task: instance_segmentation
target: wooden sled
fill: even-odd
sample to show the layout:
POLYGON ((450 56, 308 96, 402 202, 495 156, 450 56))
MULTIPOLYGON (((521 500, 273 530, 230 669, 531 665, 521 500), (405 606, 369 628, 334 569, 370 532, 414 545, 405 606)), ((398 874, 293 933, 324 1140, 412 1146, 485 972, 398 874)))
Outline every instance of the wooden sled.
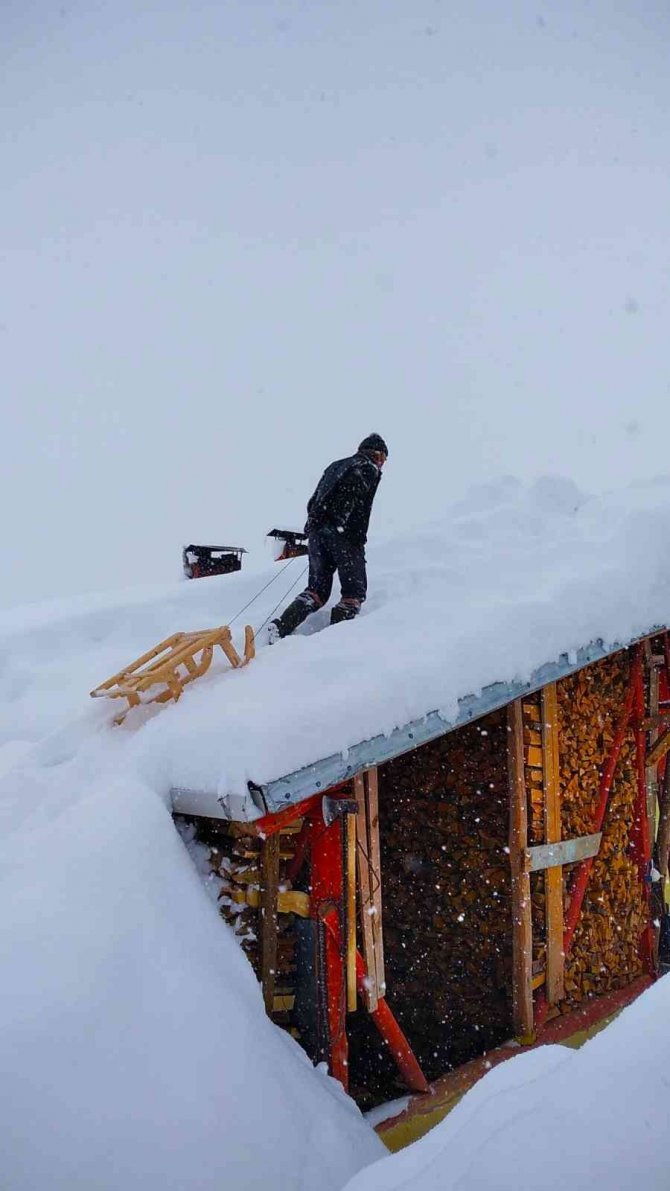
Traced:
POLYGON ((185 686, 206 673, 210 666, 215 646, 219 644, 232 668, 240 668, 255 657, 254 633, 248 624, 245 628, 244 654, 241 658, 232 642, 231 632, 228 626, 221 626, 214 629, 174 634, 90 692, 91 697, 125 698, 129 705, 116 719, 115 723, 121 723, 130 708, 146 703, 162 703, 179 699, 185 686))

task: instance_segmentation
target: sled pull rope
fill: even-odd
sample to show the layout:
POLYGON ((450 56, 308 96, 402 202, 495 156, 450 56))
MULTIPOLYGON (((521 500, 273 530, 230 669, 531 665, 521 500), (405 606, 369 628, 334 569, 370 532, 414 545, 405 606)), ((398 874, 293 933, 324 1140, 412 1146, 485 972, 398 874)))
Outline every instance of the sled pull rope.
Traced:
POLYGON ((269 587, 273 583, 274 583, 294 560, 292 557, 244 606, 228 621, 229 625, 233 624, 269 587))
POLYGON ((259 634, 291 592, 301 581, 308 570, 308 566, 305 566, 296 579, 287 590, 266 618, 255 632, 256 637, 259 634))

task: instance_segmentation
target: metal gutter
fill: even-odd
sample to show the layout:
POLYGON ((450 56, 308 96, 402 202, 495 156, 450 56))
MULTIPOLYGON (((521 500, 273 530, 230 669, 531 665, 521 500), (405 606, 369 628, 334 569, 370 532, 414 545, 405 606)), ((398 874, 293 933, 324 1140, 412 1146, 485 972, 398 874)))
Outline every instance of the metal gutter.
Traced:
MULTIPOLYGON (((600 639, 572 653, 563 653, 557 661, 546 663, 533 672, 528 682, 495 683, 484 688, 479 695, 469 695, 459 701, 457 718, 449 722, 436 710, 391 732, 388 736, 380 735, 352 746, 344 753, 337 753, 283 777, 261 784, 248 782, 249 797, 179 789, 172 790, 172 807, 175 812, 244 821, 252 820, 262 814, 276 812, 345 781, 364 770, 393 759, 504 706, 516 699, 570 675, 635 643, 615 644, 607 648, 600 639)), ((658 626, 635 640, 640 640, 661 630, 658 626)))
POLYGON ((261 797, 269 812, 276 811, 344 781, 372 766, 382 764, 504 706, 519 697, 540 689, 547 684, 568 676, 589 665, 621 650, 625 646, 617 644, 607 649, 601 639, 571 654, 562 654, 557 662, 546 663, 534 672, 528 682, 496 683, 484 688, 479 695, 469 695, 458 702, 458 716, 449 722, 436 711, 393 731, 387 736, 378 736, 350 747, 346 754, 338 753, 276 780, 250 787, 256 795, 261 797))

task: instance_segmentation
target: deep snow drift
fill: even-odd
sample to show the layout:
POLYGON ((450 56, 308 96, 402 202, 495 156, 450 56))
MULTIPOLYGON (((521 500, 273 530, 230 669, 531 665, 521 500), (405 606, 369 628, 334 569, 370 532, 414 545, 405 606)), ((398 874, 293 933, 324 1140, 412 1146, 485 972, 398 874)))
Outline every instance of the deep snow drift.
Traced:
MULTIPOLYGON (((669 618, 670 607, 670 481, 661 481, 588 501, 569 482, 543 481, 526 490, 511 480, 475 493, 429 528, 370 550, 370 599, 359 621, 314 635, 325 613, 301 635, 264 651, 243 673, 229 673, 222 661, 176 705, 132 712, 121 730, 109 726, 116 707, 88 699, 90 688, 172 632, 224 623, 251 597, 263 580, 242 575, 22 609, 0 616, 0 874, 2 905, 0 1055, 4 1097, 0 1122, 3 1184, 13 1189, 219 1188, 227 1186, 334 1190, 382 1152, 380 1144, 339 1089, 308 1065, 297 1045, 266 1021, 252 971, 211 904, 168 815, 168 793, 171 785, 211 783, 226 791, 281 774, 436 708, 451 714, 459 697, 491 681, 526 676, 535 666, 592 639, 625 640, 669 618)), ((250 610, 255 626, 264 619, 303 564, 298 559, 250 610)))
POLYGON ((667 1191, 670 1181, 668 1172, 667 1125, 670 1102, 670 1038, 667 1026, 670 1009, 670 977, 665 977, 633 1003, 603 1032, 576 1051, 560 1046, 549 1046, 521 1054, 494 1069, 470 1091, 443 1122, 413 1146, 372 1166, 353 1178, 345 1191, 508 1191, 586 1191, 598 1187, 613 1191, 628 1191, 641 1185, 648 1191, 667 1191))
POLYGON ((351 1173, 384 1150, 335 1082, 313 1069, 296 1043, 266 1019, 254 973, 208 897, 160 799, 138 780, 109 778, 115 755, 110 751, 107 773, 76 759, 29 765, 4 779, 0 791, 8 813, 0 853, 2 927, 0 949, 0 1064, 3 1106, 0 1121, 0 1185, 8 1191, 93 1191, 177 1191, 226 1188, 336 1191, 351 1173))

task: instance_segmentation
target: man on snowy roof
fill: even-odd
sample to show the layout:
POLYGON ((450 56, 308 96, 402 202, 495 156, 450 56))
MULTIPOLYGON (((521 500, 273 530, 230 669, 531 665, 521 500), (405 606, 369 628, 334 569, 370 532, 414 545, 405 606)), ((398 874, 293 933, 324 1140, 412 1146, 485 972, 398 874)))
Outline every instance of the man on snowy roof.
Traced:
POLYGON ((336 571, 342 588, 340 599, 331 611, 330 624, 355 618, 366 596, 367 584, 365 546, 372 505, 381 477, 381 470, 388 456, 388 447, 379 434, 369 434, 361 443, 353 456, 331 463, 324 472, 307 506, 308 519, 304 530, 308 534, 309 566, 308 586, 267 629, 270 642, 291 634, 309 615, 323 606, 329 599, 336 571))

